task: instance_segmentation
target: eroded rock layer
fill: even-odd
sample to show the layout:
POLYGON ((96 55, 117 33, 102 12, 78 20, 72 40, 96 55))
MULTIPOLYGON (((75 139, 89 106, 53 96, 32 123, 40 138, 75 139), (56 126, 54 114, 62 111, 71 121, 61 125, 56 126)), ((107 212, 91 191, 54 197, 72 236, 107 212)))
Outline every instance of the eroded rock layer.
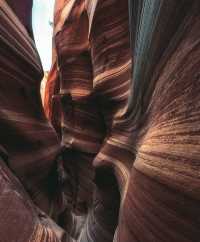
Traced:
POLYGON ((170 0, 166 1, 140 0, 90 0, 57 0, 55 7, 53 62, 46 89, 45 110, 57 133, 46 118, 43 112, 40 95, 40 84, 43 73, 38 54, 32 39, 31 20, 32 1, 10 1, 0 0, 0 242, 140 242, 198 242, 200 234, 199 210, 200 190, 199 163, 200 157, 200 4, 199 0, 170 0))

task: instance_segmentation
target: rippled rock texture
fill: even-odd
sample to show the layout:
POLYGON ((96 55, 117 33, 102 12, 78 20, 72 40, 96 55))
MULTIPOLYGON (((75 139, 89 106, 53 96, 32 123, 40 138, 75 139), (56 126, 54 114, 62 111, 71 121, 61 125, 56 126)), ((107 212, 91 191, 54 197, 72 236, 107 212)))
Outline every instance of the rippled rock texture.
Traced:
POLYGON ((55 6, 53 62, 47 83, 45 98, 45 111, 56 131, 56 133, 43 112, 40 95, 40 84, 43 73, 39 58, 32 39, 31 20, 31 1, 26 1, 16 6, 16 2, 0 0, 0 175, 0 242, 62 242, 198 242, 200 235, 200 210, 199 206, 200 194, 199 167, 200 157, 200 6, 199 0, 171 0, 165 1, 143 0, 94 0, 57 0, 55 6))

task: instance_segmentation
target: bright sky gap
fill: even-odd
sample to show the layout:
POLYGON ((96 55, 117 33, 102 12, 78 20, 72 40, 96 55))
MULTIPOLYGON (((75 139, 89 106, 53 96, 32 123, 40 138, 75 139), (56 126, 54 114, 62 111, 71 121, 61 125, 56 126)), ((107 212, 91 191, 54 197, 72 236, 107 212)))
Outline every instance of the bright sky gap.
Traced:
POLYGON ((34 36, 37 48, 40 55, 44 70, 49 71, 51 65, 52 55, 52 32, 53 30, 50 24, 53 20, 53 18, 54 0, 34 0, 33 11, 33 26, 34 36))

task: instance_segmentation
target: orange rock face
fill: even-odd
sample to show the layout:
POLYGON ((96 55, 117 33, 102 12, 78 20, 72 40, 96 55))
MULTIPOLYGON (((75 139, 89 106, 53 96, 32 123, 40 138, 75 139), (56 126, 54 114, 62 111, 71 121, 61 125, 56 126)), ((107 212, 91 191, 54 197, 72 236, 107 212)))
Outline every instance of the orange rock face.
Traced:
POLYGON ((52 68, 48 76, 44 101, 45 113, 42 106, 40 88, 43 72, 35 46, 32 40, 31 17, 32 1, 10 1, 0 0, 0 241, 5 242, 152 242, 199 242, 200 194, 200 74, 200 0, 137 1, 111 0, 57 0, 55 7, 52 68))

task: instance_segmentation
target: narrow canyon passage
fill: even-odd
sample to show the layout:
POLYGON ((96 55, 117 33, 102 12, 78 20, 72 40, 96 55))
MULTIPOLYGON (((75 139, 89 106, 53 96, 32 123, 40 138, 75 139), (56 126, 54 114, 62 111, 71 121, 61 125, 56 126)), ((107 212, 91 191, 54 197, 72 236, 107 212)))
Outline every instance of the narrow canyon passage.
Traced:
POLYGON ((49 0, 0 0, 0 242, 199 242, 200 231, 200 89, 200 0, 170 0, 166 1, 148 0, 49 0))

